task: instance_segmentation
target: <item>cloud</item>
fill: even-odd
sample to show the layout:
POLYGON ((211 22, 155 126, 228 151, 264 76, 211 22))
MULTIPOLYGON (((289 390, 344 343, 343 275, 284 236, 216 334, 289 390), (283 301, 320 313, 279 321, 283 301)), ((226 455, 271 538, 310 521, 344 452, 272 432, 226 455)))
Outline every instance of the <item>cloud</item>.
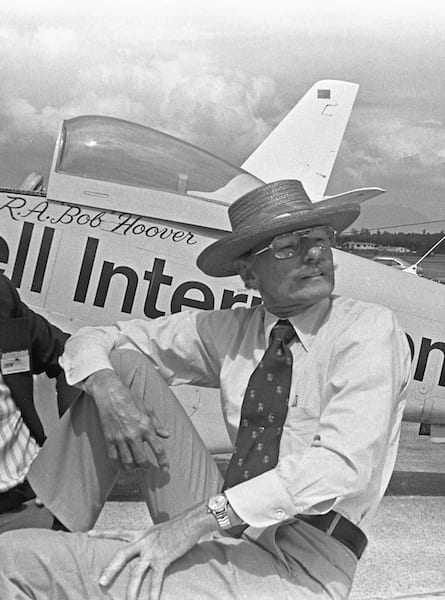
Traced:
POLYGON ((223 156, 236 163, 257 145, 280 117, 284 109, 277 95, 275 83, 271 78, 263 76, 251 76, 240 70, 222 68, 214 63, 208 56, 191 52, 172 59, 153 58, 134 62, 125 57, 117 61, 96 64, 81 72, 78 77, 77 106, 79 112, 96 112, 136 121, 168 132, 223 156))
POLYGON ((26 165, 18 165, 16 169, 29 168, 32 155, 38 157, 32 169, 49 167, 54 142, 62 119, 84 114, 102 114, 134 121, 169 132, 238 164, 261 140, 285 112, 273 79, 262 75, 252 75, 242 70, 219 65, 209 54, 194 49, 172 54, 157 52, 153 41, 142 26, 133 29, 131 37, 118 35, 114 24, 106 28, 88 24, 81 30, 66 25, 58 28, 39 24, 25 33, 20 26, 4 25, 0 32, 0 67, 4 74, 0 91, 0 117, 3 125, 0 152, 16 153, 26 165))
POLYGON ((439 120, 412 121, 399 118, 386 118, 368 113, 368 118, 352 122, 341 153, 341 159, 345 171, 356 185, 381 185, 385 187, 386 183, 397 177, 402 187, 409 187, 421 181, 431 188, 445 185, 445 123, 439 120))

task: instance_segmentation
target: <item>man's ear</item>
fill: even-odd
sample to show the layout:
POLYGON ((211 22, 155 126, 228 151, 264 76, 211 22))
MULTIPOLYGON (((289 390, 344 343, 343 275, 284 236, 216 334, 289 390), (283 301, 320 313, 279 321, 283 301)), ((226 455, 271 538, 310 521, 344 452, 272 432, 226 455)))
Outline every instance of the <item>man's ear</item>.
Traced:
POLYGON ((251 289, 258 289, 258 279, 255 270, 252 265, 250 258, 245 258, 241 257, 236 260, 236 266, 239 274, 245 284, 246 288, 251 289))

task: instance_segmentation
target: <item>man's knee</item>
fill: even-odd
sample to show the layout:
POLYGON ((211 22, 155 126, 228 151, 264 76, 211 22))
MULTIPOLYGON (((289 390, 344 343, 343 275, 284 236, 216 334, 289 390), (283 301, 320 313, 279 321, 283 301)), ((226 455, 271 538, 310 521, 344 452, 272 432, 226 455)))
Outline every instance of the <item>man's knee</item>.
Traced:
POLYGON ((110 362, 115 370, 123 379, 132 378, 138 375, 160 377, 152 362, 143 354, 134 350, 126 349, 113 349, 110 355, 110 362))
POLYGON ((110 357, 111 364, 126 386, 139 395, 145 396, 146 391, 151 397, 162 396, 170 396, 172 393, 167 384, 151 360, 141 353, 133 350, 124 350, 118 349, 112 351, 110 357))
POLYGON ((78 581, 77 573, 84 571, 91 558, 88 554, 87 549, 88 536, 81 534, 71 534, 39 529, 26 529, 7 533, 0 535, 0 599, 25 598, 87 598, 97 597, 89 594, 80 595, 73 585, 78 581), (72 596, 66 591, 72 589, 72 596))
POLYGON ((29 535, 30 529, 24 529, 7 532, 0 535, 0 556, 1 570, 3 574, 12 573, 17 570, 20 559, 29 548, 29 535))

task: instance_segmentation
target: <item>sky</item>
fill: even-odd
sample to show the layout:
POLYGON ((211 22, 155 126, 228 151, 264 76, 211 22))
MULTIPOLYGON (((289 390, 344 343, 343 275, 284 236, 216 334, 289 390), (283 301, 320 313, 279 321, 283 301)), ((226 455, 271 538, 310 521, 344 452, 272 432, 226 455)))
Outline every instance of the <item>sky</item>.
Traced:
POLYGON ((239 165, 318 79, 344 79, 361 85, 327 191, 330 195, 359 187, 378 186, 388 192, 363 206, 356 228, 435 232, 445 229, 445 2, 428 0, 420 2, 340 0, 333 2, 224 0, 220 2, 157 0, 93 1, 59 2, 3 0, 0 7, 0 187, 17 187, 31 170, 43 174, 47 182, 56 137, 62 120, 82 114, 101 114, 130 120, 168 132, 239 165))

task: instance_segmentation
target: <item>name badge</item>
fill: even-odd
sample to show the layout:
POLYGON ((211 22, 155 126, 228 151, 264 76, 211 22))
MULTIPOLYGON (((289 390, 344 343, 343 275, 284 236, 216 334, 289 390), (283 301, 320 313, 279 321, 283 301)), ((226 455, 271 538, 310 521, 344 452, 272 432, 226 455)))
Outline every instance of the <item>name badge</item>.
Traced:
POLYGON ((30 372, 30 356, 28 350, 18 350, 16 351, 3 352, 0 359, 0 368, 3 375, 8 375, 17 373, 30 372))

